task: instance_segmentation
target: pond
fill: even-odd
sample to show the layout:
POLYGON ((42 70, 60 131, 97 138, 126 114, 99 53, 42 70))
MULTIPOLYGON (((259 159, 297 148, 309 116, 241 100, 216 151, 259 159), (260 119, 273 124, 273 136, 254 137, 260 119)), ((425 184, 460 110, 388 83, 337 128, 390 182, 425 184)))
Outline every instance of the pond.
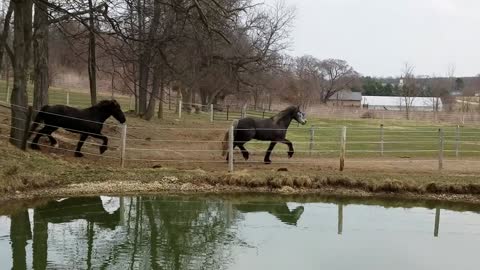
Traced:
POLYGON ((92 197, 64 198, 48 201, 22 202, 0 206, 0 269, 240 269, 452 269, 478 269, 478 244, 480 240, 480 206, 422 201, 395 201, 391 199, 328 197, 252 195, 169 195, 126 197, 92 197))

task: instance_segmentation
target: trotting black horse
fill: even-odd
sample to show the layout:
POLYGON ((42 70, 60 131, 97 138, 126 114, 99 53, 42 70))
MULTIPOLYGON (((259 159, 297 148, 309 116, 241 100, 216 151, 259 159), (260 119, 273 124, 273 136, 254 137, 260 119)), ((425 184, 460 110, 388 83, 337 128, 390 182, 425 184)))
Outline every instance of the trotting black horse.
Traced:
POLYGON ((125 116, 119 104, 116 100, 103 100, 95 105, 85 109, 79 109, 63 105, 43 106, 36 116, 34 122, 31 127, 30 136, 43 121, 44 127, 38 131, 30 146, 33 149, 39 150, 38 140, 44 135, 49 138, 51 146, 58 146, 57 141, 51 134, 59 128, 62 128, 71 132, 80 134, 80 138, 75 151, 75 157, 82 157, 81 149, 86 139, 90 136, 103 140, 103 144, 99 148, 102 155, 107 149, 108 139, 105 135, 101 134, 104 122, 111 116, 123 124, 126 120, 125 116))
MULTIPOLYGON (((285 143, 288 147, 288 157, 291 158, 294 153, 293 145, 286 137, 287 130, 292 120, 296 121, 303 125, 307 122, 305 113, 301 111, 299 106, 290 106, 273 117, 266 119, 255 118, 249 117, 239 120, 234 128, 234 143, 233 147, 239 147, 245 160, 249 159, 249 153, 244 146, 244 144, 253 139, 264 141, 271 141, 271 142, 264 158, 264 164, 271 164, 270 155, 277 143, 285 143)), ((227 160, 229 159, 227 151, 228 147, 228 133, 227 131, 223 143, 223 156, 227 155, 227 160)))

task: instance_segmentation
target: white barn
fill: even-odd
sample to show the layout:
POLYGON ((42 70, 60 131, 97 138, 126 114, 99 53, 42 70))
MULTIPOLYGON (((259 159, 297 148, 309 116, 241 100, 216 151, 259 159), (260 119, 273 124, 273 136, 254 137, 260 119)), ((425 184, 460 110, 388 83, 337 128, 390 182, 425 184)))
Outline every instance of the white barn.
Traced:
POLYGON ((406 104, 409 104, 412 111, 434 111, 436 106, 438 108, 438 112, 442 110, 443 106, 441 98, 437 97, 413 97, 391 96, 363 96, 362 99, 361 106, 365 108, 377 110, 389 110, 396 111, 405 110, 406 104))

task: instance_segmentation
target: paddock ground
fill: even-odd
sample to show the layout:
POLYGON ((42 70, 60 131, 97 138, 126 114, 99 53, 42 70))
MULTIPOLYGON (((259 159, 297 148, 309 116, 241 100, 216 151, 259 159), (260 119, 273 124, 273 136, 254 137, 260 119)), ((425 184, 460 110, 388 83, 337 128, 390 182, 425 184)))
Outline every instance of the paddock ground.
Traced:
MULTIPOLYGON (((386 126, 385 133, 384 157, 380 156, 378 126, 367 120, 347 120, 343 123, 321 119, 309 119, 310 123, 319 128, 314 136, 314 144, 310 151, 310 132, 308 127, 302 129, 293 124, 287 135, 294 144, 296 152, 292 159, 286 158, 287 146, 279 144, 272 155, 273 164, 265 165, 262 161, 268 143, 253 142, 246 145, 251 153, 249 161, 244 161, 237 149, 235 153, 235 171, 275 171, 283 167, 292 172, 310 172, 314 173, 331 172, 339 172, 339 133, 342 124, 348 126, 347 151, 345 166, 345 171, 368 173, 400 173, 404 174, 419 173, 429 174, 436 173, 474 174, 480 172, 480 145, 480 141, 476 143, 477 128, 463 127, 466 132, 460 145, 458 159, 455 154, 455 139, 446 139, 442 173, 438 169, 438 125, 415 127, 399 121, 397 125, 386 126), (422 153, 422 149, 429 150, 422 153)), ((128 115, 128 130, 125 168, 153 168, 200 169, 213 172, 226 172, 229 167, 221 154, 221 142, 230 123, 225 121, 210 123, 208 114, 184 114, 180 121, 173 112, 167 112, 164 120, 147 121, 128 115)), ((58 130, 54 135, 60 142, 59 148, 42 147, 42 153, 53 159, 59 159, 76 164, 94 167, 105 167, 118 168, 120 164, 120 127, 114 125, 114 120, 110 119, 103 132, 110 137, 109 150, 103 155, 99 155, 97 141, 90 138, 83 149, 86 156, 80 159, 72 157, 78 135, 58 130)), ((0 107, 0 140, 6 141, 10 122, 8 109, 0 107)), ((454 136, 455 128, 447 125, 445 135, 454 136)), ((40 143, 49 144, 44 137, 40 143)))

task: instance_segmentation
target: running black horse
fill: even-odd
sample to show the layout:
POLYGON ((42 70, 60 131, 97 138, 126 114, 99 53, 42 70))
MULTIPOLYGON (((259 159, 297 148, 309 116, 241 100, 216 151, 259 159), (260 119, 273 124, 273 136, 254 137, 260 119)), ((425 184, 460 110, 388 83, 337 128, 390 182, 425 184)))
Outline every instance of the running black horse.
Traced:
MULTIPOLYGON (((264 158, 264 164, 271 164, 270 155, 277 143, 285 143, 288 147, 288 157, 291 158, 294 153, 293 144, 286 138, 287 130, 292 120, 296 121, 303 125, 307 122, 305 117, 305 113, 301 111, 299 106, 290 106, 273 117, 266 119, 254 118, 250 117, 244 118, 239 120, 234 128, 234 143, 233 147, 239 147, 245 160, 249 159, 249 153, 244 146, 244 144, 253 139, 264 141, 271 141, 271 142, 264 158)), ((227 131, 223 143, 223 156, 227 155, 227 161, 229 158, 227 150, 228 148, 228 133, 227 131)))
POLYGON ((103 144, 99 148, 102 155, 107 149, 108 139, 105 135, 101 134, 104 122, 111 116, 123 124, 126 120, 125 116, 119 104, 116 100, 103 100, 95 105, 85 109, 79 109, 63 105, 43 106, 36 116, 30 131, 30 136, 43 121, 44 127, 38 131, 30 146, 33 149, 39 150, 38 140, 44 135, 49 138, 51 146, 57 146, 58 144, 56 140, 51 134, 59 128, 62 128, 71 132, 80 134, 80 139, 77 145, 74 156, 78 157, 82 157, 81 149, 88 136, 103 140, 103 144))

